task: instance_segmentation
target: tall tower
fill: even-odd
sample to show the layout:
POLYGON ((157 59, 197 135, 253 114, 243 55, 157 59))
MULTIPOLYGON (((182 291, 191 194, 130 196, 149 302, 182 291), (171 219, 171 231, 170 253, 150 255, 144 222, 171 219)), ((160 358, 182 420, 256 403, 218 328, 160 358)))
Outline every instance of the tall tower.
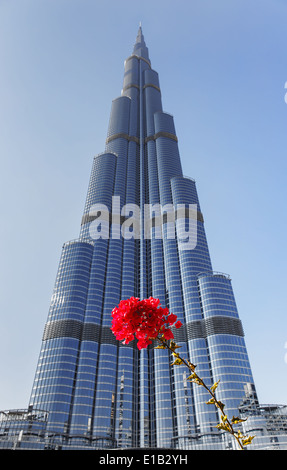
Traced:
POLYGON ((133 342, 126 345, 116 341, 111 331, 111 311, 121 300, 134 296, 141 298, 156 297, 184 324, 174 335, 183 355, 197 365, 198 374, 210 385, 220 378, 218 398, 225 403, 227 414, 236 415, 247 385, 255 390, 241 323, 238 314, 229 276, 213 272, 205 234, 204 223, 194 180, 183 175, 173 117, 163 110, 158 73, 152 69, 141 26, 132 53, 125 62, 122 95, 113 101, 104 152, 94 157, 88 191, 78 239, 64 244, 60 261, 29 405, 30 410, 43 410, 47 413, 46 432, 61 437, 63 444, 75 448, 87 445, 97 448, 138 447, 210 448, 224 445, 223 438, 215 427, 218 422, 217 411, 204 403, 210 398, 202 388, 188 382, 183 367, 170 367, 171 359, 167 351, 150 347, 139 351, 133 342))

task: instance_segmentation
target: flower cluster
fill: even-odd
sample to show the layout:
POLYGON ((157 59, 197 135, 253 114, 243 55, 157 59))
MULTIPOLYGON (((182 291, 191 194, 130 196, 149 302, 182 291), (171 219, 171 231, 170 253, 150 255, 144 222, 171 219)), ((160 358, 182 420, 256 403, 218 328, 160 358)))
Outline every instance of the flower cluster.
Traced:
POLYGON ((169 328, 174 325, 177 328, 181 327, 181 322, 177 321, 177 316, 169 312, 167 308, 161 307, 159 299, 152 298, 141 300, 135 297, 131 297, 130 299, 122 300, 117 307, 112 310, 112 330, 118 340, 122 341, 127 344, 136 338, 138 341, 137 345, 138 349, 146 348, 155 339, 160 335, 166 340, 174 338, 173 332, 169 328))

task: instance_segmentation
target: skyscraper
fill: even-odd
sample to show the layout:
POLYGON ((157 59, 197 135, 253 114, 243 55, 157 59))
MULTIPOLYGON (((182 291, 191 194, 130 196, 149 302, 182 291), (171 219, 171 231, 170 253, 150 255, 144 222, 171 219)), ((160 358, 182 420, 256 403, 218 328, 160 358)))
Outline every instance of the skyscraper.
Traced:
POLYGON ((78 239, 64 244, 43 337, 39 359, 29 405, 20 425, 16 413, 6 414, 6 426, 23 431, 16 443, 29 447, 60 445, 65 448, 174 448, 191 449, 226 448, 232 445, 214 426, 219 422, 216 410, 205 404, 209 397, 203 389, 186 381, 187 375, 183 368, 170 366, 171 358, 166 350, 156 349, 152 346, 139 351, 134 342, 125 345, 117 341, 111 331, 111 312, 121 299, 156 297, 184 324, 174 334, 184 356, 197 365, 198 372, 209 385, 220 379, 218 398, 225 403, 227 415, 238 415, 238 408, 248 394, 255 409, 258 404, 255 387, 244 339, 243 329, 238 314, 229 275, 213 272, 205 234, 204 223, 194 180, 183 175, 173 117, 163 110, 158 73, 152 69, 141 26, 132 53, 125 62, 122 95, 113 101, 104 152, 94 157, 93 165, 78 239))

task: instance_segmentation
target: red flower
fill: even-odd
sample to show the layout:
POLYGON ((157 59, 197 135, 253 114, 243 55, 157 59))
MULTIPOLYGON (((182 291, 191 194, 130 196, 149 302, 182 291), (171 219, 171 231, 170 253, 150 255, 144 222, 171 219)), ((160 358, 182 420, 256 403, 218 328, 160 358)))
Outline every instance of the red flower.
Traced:
POLYGON ((163 336, 166 340, 175 338, 169 327, 175 323, 175 327, 178 328, 181 326, 181 322, 177 320, 177 316, 169 312, 168 308, 161 308, 159 299, 152 298, 141 300, 132 296, 130 299, 122 300, 117 307, 112 310, 112 330, 118 340, 123 341, 125 345, 136 338, 138 341, 138 349, 146 348, 159 335, 163 336))
POLYGON ((168 316, 168 320, 169 324, 172 324, 176 321, 177 317, 177 316, 172 313, 168 316))

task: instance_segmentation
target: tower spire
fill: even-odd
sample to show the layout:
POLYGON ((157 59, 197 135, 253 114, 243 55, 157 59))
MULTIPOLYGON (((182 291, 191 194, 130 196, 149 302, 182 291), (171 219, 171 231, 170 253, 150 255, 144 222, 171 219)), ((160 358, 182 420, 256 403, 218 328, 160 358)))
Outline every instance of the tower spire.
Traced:
POLYGON ((149 60, 148 48, 146 46, 143 33, 142 30, 142 22, 140 21, 137 35, 136 40, 133 51, 133 54, 137 55, 146 59, 149 60))
POLYGON ((143 35, 141 21, 139 24, 138 35, 137 33, 136 43, 140 43, 144 42, 144 38, 143 35))

